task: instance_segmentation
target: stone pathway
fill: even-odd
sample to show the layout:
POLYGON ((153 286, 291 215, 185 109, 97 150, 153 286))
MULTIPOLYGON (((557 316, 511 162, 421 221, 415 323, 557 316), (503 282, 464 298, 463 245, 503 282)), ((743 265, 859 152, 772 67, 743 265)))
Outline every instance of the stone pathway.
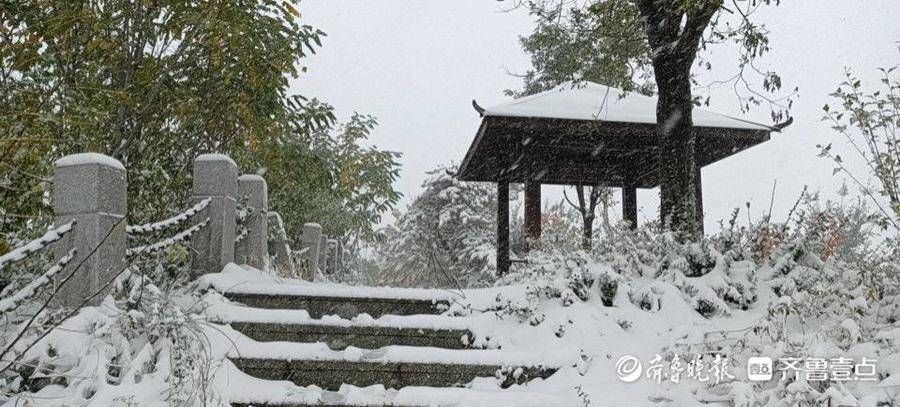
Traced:
MULTIPOLYGON (((423 386, 437 388, 460 388, 477 378, 496 378, 503 388, 516 384, 522 384, 534 378, 547 378, 556 371, 555 367, 529 366, 520 362, 509 364, 502 350, 469 348, 473 335, 450 317, 435 317, 448 308, 447 302, 417 298, 377 298, 316 295, 273 294, 241 293, 224 293, 229 300, 257 309, 269 309, 273 314, 285 310, 305 310, 312 319, 296 323, 283 321, 273 322, 245 321, 229 323, 232 328, 257 341, 271 344, 260 349, 237 349, 231 359, 240 370, 259 379, 289 381, 299 386, 315 385, 327 391, 338 391, 343 383, 363 387, 380 384, 389 389, 399 389, 410 386, 423 386), (377 318, 384 315, 407 315, 413 322, 396 326, 379 326, 375 324, 349 324, 345 321, 362 314, 377 318), (332 350, 323 355, 319 343, 324 343, 332 350), (415 319, 424 314, 432 317, 415 319), (416 325, 417 320, 428 322, 416 325)), ((326 400, 314 405, 353 406, 374 404, 344 403, 336 393, 333 401, 326 400)), ((307 404, 279 404, 260 399, 260 403, 232 405, 237 406, 287 406, 298 407, 307 404)), ((390 403, 377 405, 415 405, 390 403)))

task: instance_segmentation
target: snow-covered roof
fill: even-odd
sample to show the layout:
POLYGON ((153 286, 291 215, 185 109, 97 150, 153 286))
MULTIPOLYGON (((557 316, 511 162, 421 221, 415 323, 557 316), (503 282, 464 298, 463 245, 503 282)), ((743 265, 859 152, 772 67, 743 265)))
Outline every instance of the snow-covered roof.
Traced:
MULTIPOLYGON (((587 81, 577 83, 565 83, 550 90, 485 109, 484 116, 528 117, 579 120, 596 120, 614 122, 656 124, 657 98, 623 91, 619 89, 587 81)), ((692 113, 694 127, 709 127, 754 130, 777 131, 773 127, 701 109, 695 108, 692 113)))

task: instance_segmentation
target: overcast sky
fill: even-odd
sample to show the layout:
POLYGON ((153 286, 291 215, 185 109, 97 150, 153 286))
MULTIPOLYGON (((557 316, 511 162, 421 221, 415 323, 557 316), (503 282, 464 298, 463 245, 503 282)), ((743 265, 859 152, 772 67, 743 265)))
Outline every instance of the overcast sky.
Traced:
MULTIPOLYGON (((521 80, 509 74, 527 71, 530 62, 519 46, 518 37, 532 31, 532 19, 522 11, 502 12, 505 3, 487 0, 402 1, 374 0, 303 0, 299 6, 305 22, 328 33, 320 53, 306 61, 311 71, 293 83, 294 92, 316 97, 335 105, 340 118, 345 120, 354 111, 376 115, 379 122, 372 141, 380 147, 402 152, 403 171, 396 186, 408 199, 418 193, 426 171, 440 164, 461 161, 481 121, 469 102, 475 98, 484 107, 504 102, 503 89, 520 88, 521 80)), ((774 182, 777 178, 774 212, 776 221, 784 217, 805 184, 832 197, 844 178, 832 176, 832 164, 816 156, 816 143, 841 142, 820 120, 827 96, 841 80, 845 66, 874 83, 878 78, 875 68, 900 64, 900 2, 896 0, 785 1, 780 7, 770 7, 757 17, 770 28, 772 51, 763 64, 777 69, 788 88, 801 88, 793 110, 794 124, 769 142, 704 168, 703 183, 707 231, 714 230, 718 220, 728 217, 732 209, 750 200, 754 217, 767 210, 774 182)), ((770 123, 767 110, 741 115, 734 94, 726 88, 715 92, 710 110, 770 123)), ((640 218, 657 217, 658 189, 639 192, 640 218)), ((727 51, 712 55, 715 76, 731 73, 734 63, 727 51)), ((554 187, 545 187, 544 201, 561 197, 554 187)))

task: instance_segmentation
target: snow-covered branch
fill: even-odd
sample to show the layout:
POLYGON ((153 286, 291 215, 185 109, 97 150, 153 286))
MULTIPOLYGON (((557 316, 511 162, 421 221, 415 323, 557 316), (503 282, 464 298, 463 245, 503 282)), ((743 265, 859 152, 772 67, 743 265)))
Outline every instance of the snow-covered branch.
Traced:
POLYGON ((30 255, 46 247, 50 244, 60 239, 66 234, 71 231, 74 226, 75 222, 74 220, 47 232, 42 236, 23 245, 1 256, 0 257, 0 269, 2 269, 5 265, 20 261, 26 258, 30 255))
POLYGON ((162 250, 168 247, 184 241, 191 237, 195 233, 203 227, 209 222, 209 217, 201 222, 171 237, 153 244, 140 246, 128 249, 126 252, 126 256, 131 257, 141 254, 154 253, 162 250))
POLYGON ((0 315, 15 309, 25 301, 35 296, 40 289, 51 282, 54 277, 75 257, 76 249, 71 249, 68 254, 60 259, 50 268, 37 278, 8 297, 0 299, 0 315))
POLYGON ((131 235, 141 234, 163 230, 176 226, 185 222, 193 216, 207 207, 212 199, 206 198, 187 210, 177 215, 159 222, 144 224, 145 225, 126 226, 126 232, 131 235))

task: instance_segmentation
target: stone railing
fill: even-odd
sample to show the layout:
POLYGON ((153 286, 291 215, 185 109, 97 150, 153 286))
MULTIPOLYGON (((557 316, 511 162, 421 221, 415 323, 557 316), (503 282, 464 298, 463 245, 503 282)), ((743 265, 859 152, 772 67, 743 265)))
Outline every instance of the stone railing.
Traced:
POLYGON ((142 254, 160 251, 176 243, 189 241, 192 248, 191 267, 193 277, 218 272, 228 263, 234 262, 264 269, 272 267, 289 275, 314 281, 322 280, 323 276, 343 269, 344 250, 340 240, 328 238, 317 223, 304 224, 299 251, 292 251, 280 215, 269 211, 267 185, 263 177, 256 175, 240 175, 236 163, 226 155, 204 154, 194 159, 193 176, 192 207, 168 219, 144 225, 127 225, 127 180, 125 167, 114 158, 94 153, 65 156, 54 163, 52 202, 55 218, 55 227, 43 237, 1 256, 0 268, 50 245, 57 259, 56 265, 41 275, 54 283, 54 303, 59 306, 79 306, 91 303, 96 304, 115 278, 129 267, 129 259, 142 254), (183 230, 155 243, 128 248, 129 236, 172 229, 183 224, 183 230), (271 235, 269 225, 274 225, 271 235))

